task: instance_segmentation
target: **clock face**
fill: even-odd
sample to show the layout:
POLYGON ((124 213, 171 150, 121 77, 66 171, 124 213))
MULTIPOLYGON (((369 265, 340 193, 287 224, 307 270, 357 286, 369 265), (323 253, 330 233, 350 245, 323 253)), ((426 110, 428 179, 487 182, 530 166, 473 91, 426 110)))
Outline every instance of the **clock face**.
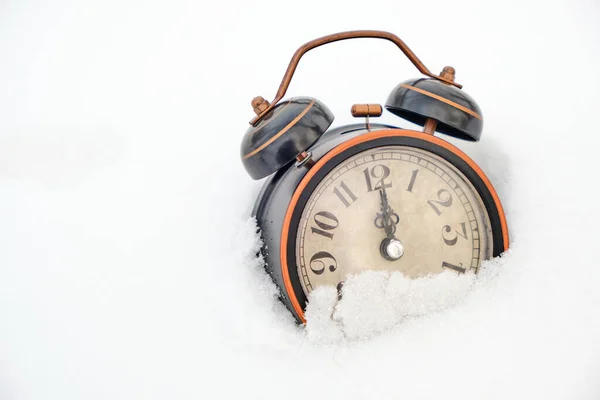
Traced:
POLYGON ((296 237, 295 250, 297 271, 305 295, 319 285, 339 285, 347 276, 367 269, 374 270, 398 271, 411 278, 441 273, 446 270, 462 273, 477 272, 482 261, 491 257, 493 250, 491 224, 482 200, 472 184, 459 170, 446 160, 428 151, 406 146, 388 146, 365 150, 343 161, 322 179, 310 196, 302 213, 296 237))

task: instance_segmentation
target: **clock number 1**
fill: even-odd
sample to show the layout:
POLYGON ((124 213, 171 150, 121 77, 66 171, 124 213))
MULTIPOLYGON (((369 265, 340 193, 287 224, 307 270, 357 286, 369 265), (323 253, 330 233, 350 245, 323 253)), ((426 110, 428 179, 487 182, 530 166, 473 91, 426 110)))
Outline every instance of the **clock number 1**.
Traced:
POLYGON ((419 170, 417 169, 418 170, 413 170, 412 173, 411 179, 408 186, 407 190, 408 192, 412 192, 419 170))
POLYGON ((443 261, 442 263, 442 267, 445 268, 451 269, 460 273, 464 273, 463 274, 466 272, 466 268, 464 268, 462 263, 460 263, 460 266, 454 265, 443 261))

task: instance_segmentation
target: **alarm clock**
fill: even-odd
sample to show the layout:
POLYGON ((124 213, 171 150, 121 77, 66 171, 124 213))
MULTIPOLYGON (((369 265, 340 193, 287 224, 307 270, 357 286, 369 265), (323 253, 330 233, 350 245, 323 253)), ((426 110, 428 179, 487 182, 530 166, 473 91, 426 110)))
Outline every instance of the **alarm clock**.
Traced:
POLYGON ((483 126, 482 113, 478 105, 455 81, 455 69, 446 66, 439 75, 432 74, 402 40, 393 34, 381 31, 348 31, 325 36, 304 44, 294 54, 274 99, 270 102, 261 97, 254 98, 251 103, 255 114, 241 142, 241 161, 249 175, 255 180, 267 178, 258 196, 253 210, 263 242, 262 252, 266 269, 280 290, 280 298, 299 323, 306 323, 304 313, 310 292, 323 284, 337 287, 340 292, 346 277, 366 270, 398 271, 408 277, 415 278, 452 271, 458 274, 477 273, 483 260, 498 256, 508 248, 509 242, 507 223, 499 197, 481 168, 461 150, 434 134, 442 134, 469 141, 479 141, 483 126), (422 127, 422 132, 371 122, 384 111, 380 104, 355 104, 350 106, 351 115, 360 119, 357 123, 330 129, 334 116, 324 103, 312 97, 295 97, 283 100, 299 60, 307 51, 325 44, 355 38, 376 38, 392 41, 424 76, 399 83, 387 97, 385 108, 388 112, 422 127))

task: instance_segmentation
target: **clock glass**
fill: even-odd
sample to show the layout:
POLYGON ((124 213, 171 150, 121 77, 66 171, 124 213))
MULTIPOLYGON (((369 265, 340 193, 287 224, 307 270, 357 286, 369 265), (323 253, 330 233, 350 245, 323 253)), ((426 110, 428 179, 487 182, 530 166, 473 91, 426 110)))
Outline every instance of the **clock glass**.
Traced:
POLYGON ((309 197, 301 216, 295 246, 296 267, 305 295, 319 285, 339 285, 347 276, 367 269, 372 270, 398 271, 411 278, 423 277, 449 270, 458 273, 477 273, 482 261, 493 256, 491 223, 485 207, 477 191, 468 179, 449 161, 427 150, 404 146, 386 146, 365 150, 346 159, 325 175, 309 197))

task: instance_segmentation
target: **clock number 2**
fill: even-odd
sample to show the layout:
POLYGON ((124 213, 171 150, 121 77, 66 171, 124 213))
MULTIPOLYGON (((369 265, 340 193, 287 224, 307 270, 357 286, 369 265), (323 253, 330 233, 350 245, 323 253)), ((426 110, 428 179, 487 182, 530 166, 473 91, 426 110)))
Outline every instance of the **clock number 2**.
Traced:
POLYGON ((373 166, 369 171, 369 168, 365 168, 363 171, 366 181, 368 191, 379 190, 393 186, 391 182, 386 182, 386 180, 390 174, 390 170, 387 166, 380 164, 373 166), (374 187, 371 180, 371 179, 372 178, 378 179, 374 187))
POLYGON ((334 230, 339 224, 337 217, 333 214, 329 212, 325 211, 321 211, 316 213, 314 217, 314 221, 319 228, 311 227, 312 232, 323 236, 332 239, 334 234, 328 231, 334 230))
POLYGON ((429 205, 430 205, 439 217, 443 211, 440 210, 439 206, 448 207, 452 206, 452 198, 451 193, 444 189, 441 189, 437 192, 438 200, 428 200, 429 205))

